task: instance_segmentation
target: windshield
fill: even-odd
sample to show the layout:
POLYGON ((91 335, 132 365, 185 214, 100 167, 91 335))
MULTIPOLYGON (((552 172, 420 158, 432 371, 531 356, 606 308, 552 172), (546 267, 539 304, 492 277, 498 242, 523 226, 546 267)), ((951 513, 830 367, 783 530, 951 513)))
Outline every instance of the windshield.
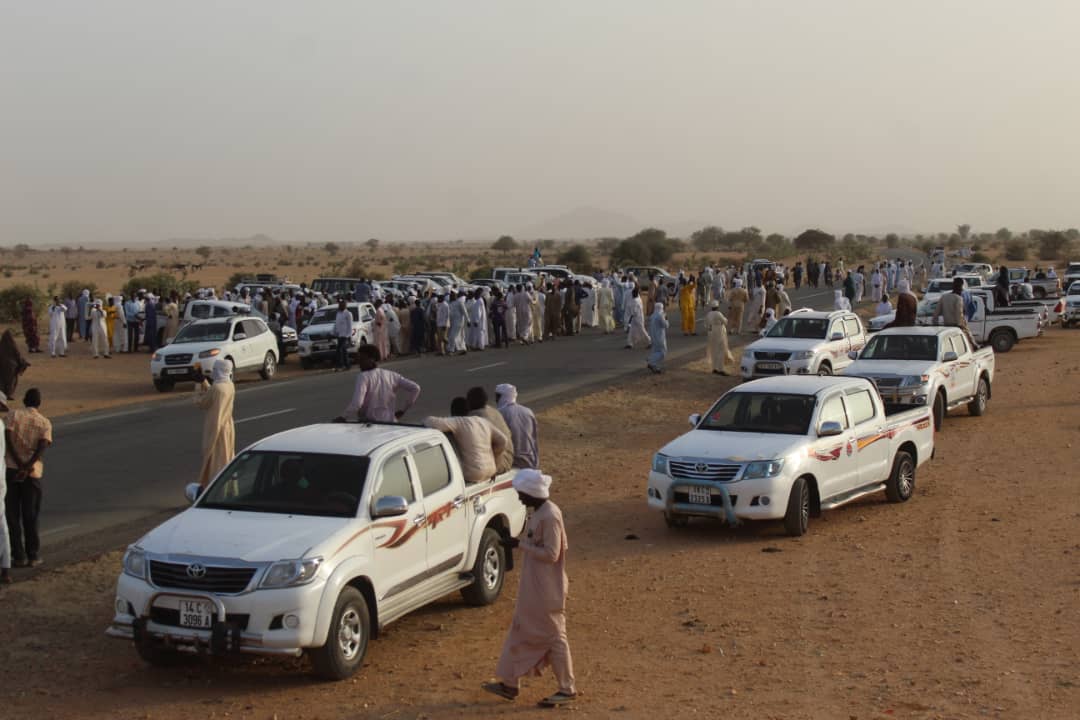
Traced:
POLYGON ((927 293, 941 293, 950 292, 952 288, 952 281, 951 279, 947 281, 931 281, 927 289, 927 293))
POLYGON ((789 316, 778 321, 768 333, 766 337, 777 338, 814 339, 825 339, 828 323, 828 319, 795 318, 789 316))
POLYGON ((806 435, 808 431, 815 404, 815 397, 806 395, 756 393, 746 392, 731 392, 720 399, 699 424, 698 429, 743 432, 806 435))
POLYGON ((906 335, 879 335, 872 337, 858 358, 861 360, 899 360, 922 361, 935 361, 937 357, 938 342, 936 336, 906 335))
POLYGON ((284 514, 338 517, 356 517, 369 462, 367 457, 321 454, 250 451, 241 454, 220 474, 198 502, 199 508, 284 514))
POLYGON ((231 324, 227 322, 216 323, 195 323, 182 328, 172 343, 186 343, 219 342, 227 340, 231 324))
MULTIPOLYGON (((312 317, 310 325, 327 324, 331 324, 335 323, 338 310, 337 306, 320 308, 312 317)), ((353 318, 354 322, 359 320, 358 308, 350 306, 349 310, 353 318)))

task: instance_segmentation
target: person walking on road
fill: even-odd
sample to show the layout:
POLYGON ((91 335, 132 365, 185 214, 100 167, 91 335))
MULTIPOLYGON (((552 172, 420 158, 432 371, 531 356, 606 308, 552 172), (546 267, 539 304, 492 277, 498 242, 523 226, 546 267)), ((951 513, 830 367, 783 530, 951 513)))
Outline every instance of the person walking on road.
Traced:
POLYGON ((687 281, 683 283, 679 291, 679 303, 682 331, 684 335, 696 335, 696 310, 695 297, 697 286, 695 278, 692 274, 687 281))
POLYGON ((500 384, 495 386, 495 397, 497 408, 508 426, 514 451, 513 468, 539 468, 538 447, 538 425, 534 414, 530 409, 517 403, 517 388, 509 384, 500 384))
POLYGON ((647 360, 647 368, 657 375, 663 372, 663 365, 667 352, 667 330, 669 326, 669 322, 666 316, 663 303, 657 302, 654 306, 654 312, 650 319, 649 329, 651 340, 651 351, 647 360))
POLYGON ((420 393, 419 385, 395 372, 377 367, 381 357, 375 345, 361 345, 357 352, 357 362, 361 371, 356 383, 352 398, 339 420, 344 421, 368 421, 392 423, 401 418, 408 409, 414 404, 420 393), (401 393, 404 408, 397 410, 399 392, 401 393))
POLYGON ((638 288, 634 287, 631 291, 631 296, 627 303, 626 315, 627 335, 625 348, 630 349, 636 347, 639 343, 643 343, 647 346, 651 344, 651 339, 645 328, 645 316, 638 288))
POLYGON ((353 321, 352 312, 348 309, 346 300, 343 296, 339 301, 337 311, 335 315, 334 329, 336 344, 336 355, 335 372, 348 371, 351 366, 349 355, 349 348, 353 331, 353 321))
POLYGON ((38 388, 29 388, 23 398, 24 408, 11 411, 5 432, 5 456, 7 488, 5 502, 6 519, 10 536, 12 563, 15 567, 35 566, 41 563, 38 523, 43 494, 42 483, 44 466, 41 457, 53 441, 51 422, 39 410, 42 398, 38 388))
POLYGON ((733 334, 737 335, 741 334, 744 311, 746 305, 749 300, 749 296, 745 288, 742 287, 742 280, 736 277, 733 282, 733 288, 728 295, 729 311, 729 329, 733 334))
POLYGON ((706 347, 706 355, 713 373, 723 375, 735 374, 735 361, 730 351, 728 340, 727 325, 727 318, 719 311, 719 302, 713 301, 711 310, 707 315, 705 320, 708 337, 706 347))
POLYGON ((204 490, 212 479, 231 462, 235 454, 235 430, 233 420, 233 411, 235 391, 231 376, 232 364, 224 358, 218 358, 212 367, 211 382, 204 379, 196 384, 194 401, 196 406, 206 411, 202 437, 202 461, 198 483, 204 490))
POLYGON ((540 705, 552 707, 568 704, 576 700, 576 687, 567 635, 565 614, 568 580, 565 567, 568 544, 561 510, 550 500, 551 477, 535 469, 522 469, 516 474, 512 482, 520 500, 531 511, 521 539, 511 538, 504 541, 507 548, 520 547, 523 555, 518 594, 511 625, 496 667, 497 681, 484 684, 483 689, 507 700, 514 701, 519 693, 520 677, 539 674, 549 664, 559 685, 556 692, 540 701, 540 705))
POLYGON ((614 298, 612 289, 608 280, 604 279, 600 288, 597 292, 597 301, 599 324, 604 334, 609 334, 615 330, 615 323, 613 314, 614 306, 614 298))

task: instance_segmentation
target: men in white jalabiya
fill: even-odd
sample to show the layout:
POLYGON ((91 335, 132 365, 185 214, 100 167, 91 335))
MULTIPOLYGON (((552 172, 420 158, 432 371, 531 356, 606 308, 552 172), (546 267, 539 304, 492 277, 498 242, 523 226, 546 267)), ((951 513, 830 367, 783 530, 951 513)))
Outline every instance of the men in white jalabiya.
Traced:
POLYGON ((631 292, 631 296, 628 300, 625 307, 627 329, 626 348, 631 349, 640 344, 651 345, 651 339, 645 328, 645 316, 638 288, 634 287, 631 292))
POLYGON ((67 348, 66 325, 66 316, 67 308, 58 296, 54 296, 52 304, 49 308, 49 334, 48 347, 51 357, 66 357, 67 348))
POLYGON ((758 285, 753 290, 743 318, 743 326, 740 331, 746 330, 755 335, 760 328, 763 315, 766 292, 762 286, 758 285))
POLYGON ((103 308, 100 300, 94 300, 90 314, 91 318, 91 328, 93 355, 94 360, 99 357, 99 353, 108 359, 111 358, 111 354, 108 339, 108 332, 106 322, 106 314, 103 308))
POLYGON ((851 310, 851 304, 847 297, 843 296, 843 290, 837 289, 834 292, 834 310, 851 310))
POLYGON ((604 334, 610 334, 615 328, 615 323, 613 314, 614 306, 614 295, 609 280, 604 279, 597 295, 597 302, 599 318, 599 324, 604 334))
POLYGON ((727 318, 719 311, 719 301, 714 300, 711 304, 711 311, 706 315, 705 324, 708 335, 706 349, 706 356, 713 373, 723 375, 733 374, 735 370, 735 360, 730 351, 728 342, 727 327, 727 318))

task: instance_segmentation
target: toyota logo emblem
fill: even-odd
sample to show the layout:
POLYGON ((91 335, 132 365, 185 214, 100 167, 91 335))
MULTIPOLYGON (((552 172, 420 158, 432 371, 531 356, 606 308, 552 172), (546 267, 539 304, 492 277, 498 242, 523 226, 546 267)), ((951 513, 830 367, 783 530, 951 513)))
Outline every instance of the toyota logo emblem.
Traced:
POLYGON ((706 472, 709 469, 706 463, 699 462, 695 466, 695 470, 700 473, 706 472))
POLYGON ((200 564, 196 563, 187 566, 186 573, 191 579, 200 579, 206 576, 206 567, 200 564))

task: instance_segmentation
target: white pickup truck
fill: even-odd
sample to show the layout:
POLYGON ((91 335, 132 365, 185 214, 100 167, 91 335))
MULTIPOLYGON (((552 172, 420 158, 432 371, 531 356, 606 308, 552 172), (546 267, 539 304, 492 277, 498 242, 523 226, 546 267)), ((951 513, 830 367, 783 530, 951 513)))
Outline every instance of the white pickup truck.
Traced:
POLYGON ((888 409, 931 406, 936 431, 940 429, 947 411, 966 404, 971 415, 982 416, 990 399, 995 367, 994 351, 988 347, 975 349, 960 328, 933 326, 929 327, 901 327, 884 330, 872 337, 855 361, 843 371, 843 375, 867 378, 875 383, 888 409))
POLYGON ((485 605, 496 601, 513 558, 502 542, 523 529, 526 514, 507 474, 483 483, 466 485, 449 438, 433 429, 387 424, 321 424, 298 428, 268 437, 243 450, 199 497, 197 485, 187 487, 192 506, 148 533, 127 549, 117 586, 114 617, 108 635, 133 640, 139 655, 152 664, 167 664, 177 650, 288 655, 310 654, 316 673, 328 679, 346 679, 361 665, 370 639, 389 623, 458 589, 469 604, 485 605))
MULTIPOLYGON (((984 289, 969 291, 975 304, 975 311, 968 323, 968 328, 977 343, 992 346, 995 352, 1008 352, 1018 341, 1041 336, 1047 324, 1045 308, 1033 300, 1032 306, 1014 306, 994 308, 993 293, 984 289)), ((923 301, 918 304, 916 322, 920 326, 932 326, 936 324, 937 300, 923 301)), ((873 317, 868 324, 870 333, 879 332, 895 320, 895 312, 873 317)))
POLYGON ((850 311, 814 311, 803 308, 795 311, 779 320, 762 339, 752 342, 744 349, 740 364, 741 375, 744 379, 780 375, 828 375, 837 372, 849 363, 849 352, 861 350, 865 343, 865 333, 859 317, 850 311))
POLYGON ((932 457, 934 446, 934 433, 929 409, 908 410, 889 416, 873 383, 862 378, 834 377, 788 377, 756 380, 737 387, 722 396, 704 416, 691 415, 693 430, 663 447, 654 457, 647 487, 648 507, 663 513, 670 527, 684 526, 692 516, 712 517, 736 525, 742 520, 783 520, 786 532, 794 537, 805 534, 810 517, 883 489, 891 502, 904 502, 912 496, 917 467, 932 457))

